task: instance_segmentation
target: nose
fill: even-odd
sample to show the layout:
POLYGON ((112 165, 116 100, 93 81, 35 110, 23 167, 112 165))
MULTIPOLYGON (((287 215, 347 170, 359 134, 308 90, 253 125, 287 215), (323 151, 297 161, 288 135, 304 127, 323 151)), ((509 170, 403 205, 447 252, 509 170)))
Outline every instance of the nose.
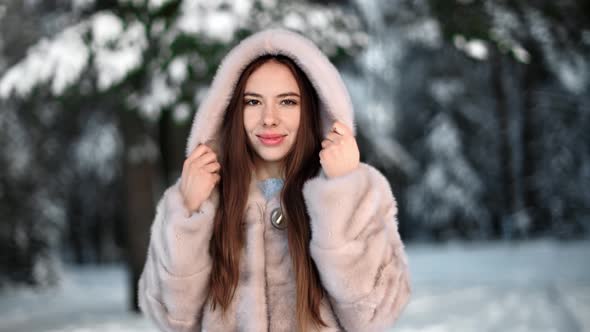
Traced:
POLYGON ((266 126, 274 126, 278 125, 279 121, 276 111, 275 107, 273 106, 269 106, 264 108, 263 117, 263 125, 266 126))

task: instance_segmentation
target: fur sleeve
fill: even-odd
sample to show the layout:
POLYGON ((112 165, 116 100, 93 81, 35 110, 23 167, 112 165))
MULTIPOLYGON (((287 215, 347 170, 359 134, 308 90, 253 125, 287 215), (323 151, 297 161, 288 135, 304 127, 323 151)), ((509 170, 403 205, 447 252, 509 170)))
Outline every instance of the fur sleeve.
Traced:
POLYGON ((183 202, 177 180, 176 184, 167 189, 157 205, 155 219, 151 227, 150 243, 146 262, 138 284, 139 290, 138 300, 141 310, 156 323, 161 331, 200 331, 202 308, 206 298, 211 267, 211 259, 207 249, 212 235, 213 221, 216 210, 217 198, 213 194, 210 199, 204 202, 199 210, 187 218, 187 210, 183 202))
POLYGON ((408 264, 404 248, 397 229, 397 205, 388 182, 380 172, 368 164, 360 163, 359 167, 350 173, 334 178, 326 178, 322 170, 320 176, 310 180, 304 185, 303 193, 311 220, 312 237, 310 243, 310 253, 319 271, 322 283, 329 295, 335 312, 343 328, 349 331, 381 331, 392 326, 409 300, 411 291, 408 264))

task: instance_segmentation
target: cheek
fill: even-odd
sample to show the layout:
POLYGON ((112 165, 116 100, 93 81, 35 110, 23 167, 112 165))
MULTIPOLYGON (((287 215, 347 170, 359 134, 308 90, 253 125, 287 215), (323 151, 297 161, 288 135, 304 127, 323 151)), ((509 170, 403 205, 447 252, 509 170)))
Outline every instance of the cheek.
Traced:
POLYGON ((243 121, 245 130, 248 132, 255 128, 256 123, 255 113, 250 110, 244 110, 244 117, 243 121))
POLYGON ((296 110, 298 111, 293 112, 293 114, 290 114, 287 120, 289 124, 290 129, 295 132, 296 132, 300 124, 300 111, 296 110))

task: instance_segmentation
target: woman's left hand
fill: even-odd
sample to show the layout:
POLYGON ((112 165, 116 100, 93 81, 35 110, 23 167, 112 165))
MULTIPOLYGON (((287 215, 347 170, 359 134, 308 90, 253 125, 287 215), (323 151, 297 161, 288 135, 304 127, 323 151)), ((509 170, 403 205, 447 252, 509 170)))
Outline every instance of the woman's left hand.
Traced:
POLYGON ((358 167, 360 160, 360 153, 354 136, 351 129, 337 120, 332 126, 332 130, 321 143, 323 149, 319 152, 320 162, 325 174, 330 178, 346 174, 354 170, 358 167))

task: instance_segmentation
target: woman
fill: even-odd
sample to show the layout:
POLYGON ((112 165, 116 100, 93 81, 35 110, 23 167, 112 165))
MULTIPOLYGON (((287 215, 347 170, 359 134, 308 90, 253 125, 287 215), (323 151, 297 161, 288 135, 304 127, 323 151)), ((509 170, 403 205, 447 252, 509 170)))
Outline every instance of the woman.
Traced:
POLYGON ((141 309, 166 331, 381 331, 392 325, 409 300, 410 286, 407 259, 397 229, 397 207, 388 182, 380 172, 359 160, 359 152, 354 136, 353 110, 348 93, 336 69, 314 44, 294 32, 276 29, 257 33, 242 41, 222 61, 207 97, 196 114, 189 138, 181 177, 164 194, 157 207, 146 263, 139 284, 139 301, 141 309))

